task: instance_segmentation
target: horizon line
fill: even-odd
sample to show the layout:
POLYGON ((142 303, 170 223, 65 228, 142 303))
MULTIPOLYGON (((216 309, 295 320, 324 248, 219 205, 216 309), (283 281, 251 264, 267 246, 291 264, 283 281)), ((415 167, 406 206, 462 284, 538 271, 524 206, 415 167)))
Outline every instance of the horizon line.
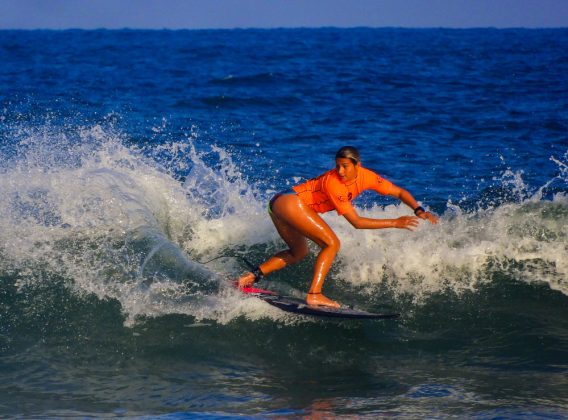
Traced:
POLYGON ((133 27, 129 26, 119 27, 66 27, 60 28, 48 27, 26 28, 10 27, 0 28, 0 31, 104 31, 119 31, 123 30, 140 31, 200 31, 263 30, 305 30, 328 29, 348 30, 351 29, 395 29, 418 30, 430 30, 434 29, 439 30, 544 30, 549 29, 553 30, 564 29, 568 29, 568 26, 467 26, 461 27, 455 26, 374 26, 362 25, 346 26, 325 25, 321 26, 277 26, 271 27, 257 26, 213 27, 193 28, 145 27, 133 27))

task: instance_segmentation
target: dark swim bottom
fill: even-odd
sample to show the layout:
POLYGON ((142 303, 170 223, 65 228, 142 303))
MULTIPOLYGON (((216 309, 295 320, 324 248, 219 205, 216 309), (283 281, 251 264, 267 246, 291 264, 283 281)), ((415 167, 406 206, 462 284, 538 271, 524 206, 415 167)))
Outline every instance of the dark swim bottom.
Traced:
POLYGON ((271 216, 273 214, 272 207, 275 202, 280 196, 290 194, 295 194, 295 192, 293 190, 289 189, 290 190, 285 190, 277 193, 272 197, 268 204, 268 212, 271 216))

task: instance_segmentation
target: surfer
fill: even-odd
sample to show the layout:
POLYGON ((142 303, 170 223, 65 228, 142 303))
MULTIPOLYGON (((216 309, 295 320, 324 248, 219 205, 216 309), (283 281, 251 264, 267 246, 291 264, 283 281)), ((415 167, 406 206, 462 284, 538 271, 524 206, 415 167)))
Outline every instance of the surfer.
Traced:
POLYGON ((268 209, 271 218, 279 234, 289 248, 276 254, 261 264, 256 269, 241 276, 238 281, 239 288, 248 287, 263 277, 288 265, 301 261, 308 253, 307 239, 313 240, 321 249, 316 260, 311 286, 306 297, 307 304, 340 307, 338 303, 322 295, 322 287, 326 276, 340 247, 340 241, 328 224, 323 219, 319 214, 335 210, 357 229, 375 229, 394 228, 412 230, 418 225, 419 218, 426 220, 435 225, 438 221, 438 217, 422 208, 410 193, 362 166, 359 152, 353 146, 345 146, 338 150, 335 157, 336 167, 315 178, 293 187, 293 191, 277 193, 269 202, 268 209), (404 216, 394 219, 373 219, 359 216, 351 202, 356 197, 364 190, 370 190, 399 199, 414 211, 415 216, 404 216))

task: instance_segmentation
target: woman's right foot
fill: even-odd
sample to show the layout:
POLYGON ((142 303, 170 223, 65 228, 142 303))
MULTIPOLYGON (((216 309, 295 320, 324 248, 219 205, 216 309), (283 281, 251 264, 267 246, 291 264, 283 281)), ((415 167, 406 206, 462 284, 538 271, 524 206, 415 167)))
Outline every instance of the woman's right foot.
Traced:
POLYGON ((336 308, 340 308, 341 305, 337 302, 330 299, 326 297, 320 293, 308 293, 306 300, 306 304, 314 306, 324 306, 336 308))

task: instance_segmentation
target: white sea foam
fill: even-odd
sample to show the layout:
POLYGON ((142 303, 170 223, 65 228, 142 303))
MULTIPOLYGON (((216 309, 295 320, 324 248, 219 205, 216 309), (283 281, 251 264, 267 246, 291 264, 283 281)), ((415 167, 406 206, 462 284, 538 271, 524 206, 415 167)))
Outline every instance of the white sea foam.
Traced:
MULTIPOLYGON (((216 146, 198 148, 199 138, 195 134, 185 139, 144 149, 128 146, 122 136, 109 127, 57 128, 47 126, 18 132, 16 146, 0 169, 0 271, 16 273, 21 287, 37 284, 54 275, 67 280, 74 291, 119 300, 129 323, 138 317, 177 313, 224 322, 243 316, 253 319, 265 317, 291 322, 292 318, 256 299, 244 299, 232 288, 220 287, 224 275, 236 275, 238 268, 228 260, 214 265, 220 276, 193 260, 211 258, 232 250, 245 251, 252 247, 272 245, 279 240, 265 210, 265 196, 248 183, 230 154, 216 146)), ((418 302, 440 292, 461 293, 492 281, 496 272, 506 273, 523 282, 540 282, 568 295, 568 198, 558 193, 553 200, 542 200, 542 188, 529 196, 520 173, 504 173, 502 184, 517 194, 517 200, 492 207, 466 211, 450 202, 437 227, 423 222, 416 232, 398 230, 356 231, 343 219, 331 213, 324 216, 342 240, 342 247, 330 281, 340 281, 372 291, 385 284, 397 295, 408 295, 418 302)), ((410 213, 403 204, 359 210, 365 217, 392 218, 410 213)), ((567 175, 561 159, 558 177, 550 182, 566 184, 567 175)))
MULTIPOLYGON (((542 188, 530 195, 520 173, 507 172, 503 176, 503 184, 508 185, 518 199, 489 208, 478 208, 466 212, 457 205, 448 202, 447 210, 436 227, 423 221, 415 232, 399 230, 361 231, 354 230, 343 220, 330 217, 326 218, 342 239, 338 278, 356 286, 366 286, 371 292, 377 283, 387 283, 396 294, 407 294, 419 301, 435 293, 450 291, 456 293, 476 289, 485 283, 494 281, 494 273, 504 273, 522 282, 548 284, 551 288, 568 295, 568 200, 565 194, 558 194, 551 200, 542 200, 542 188)), ((376 207, 360 212, 365 216, 379 218, 392 218, 410 214, 405 205, 392 205, 384 208, 376 207)), ((547 184, 557 182, 566 185, 567 175, 561 171, 559 176, 547 184)))

